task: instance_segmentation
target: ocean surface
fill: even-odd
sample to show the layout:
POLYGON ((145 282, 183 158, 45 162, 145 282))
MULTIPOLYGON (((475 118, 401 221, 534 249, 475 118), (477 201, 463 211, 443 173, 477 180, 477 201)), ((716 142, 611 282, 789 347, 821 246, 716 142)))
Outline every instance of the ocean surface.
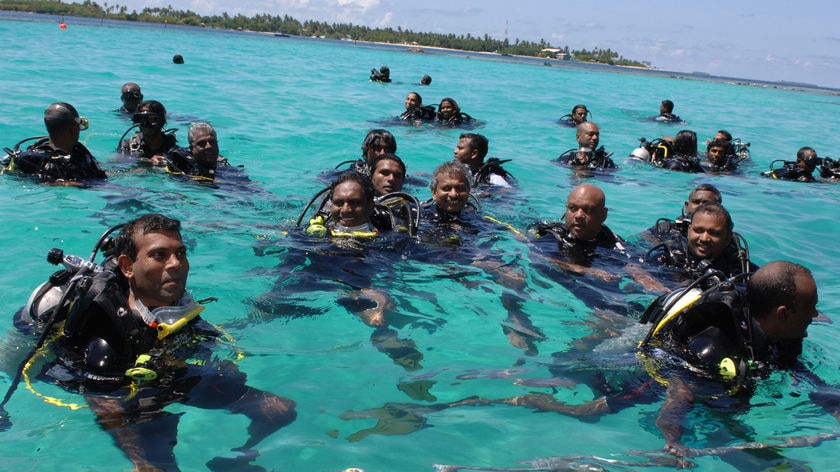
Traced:
MULTIPOLYGON (((43 109, 53 101, 71 102, 91 123, 81 138, 111 175, 109 181, 83 189, 40 186, 14 176, 0 176, 1 248, 0 313, 5 313, 0 394, 7 390, 16 365, 28 347, 12 332, 12 315, 55 269, 44 258, 51 247, 86 257, 106 228, 151 210, 182 220, 192 268, 188 285, 196 298, 219 297, 201 316, 226 329, 234 341, 227 347, 252 385, 297 401, 298 419, 260 443, 256 465, 276 471, 338 471, 355 466, 369 471, 425 471, 440 463, 495 468, 530 467, 538 457, 562 471, 583 463, 609 470, 635 470, 662 458, 663 438, 654 423, 661 402, 635 405, 616 414, 586 421, 509 405, 441 407, 469 396, 498 399, 538 391, 575 405, 592 399, 591 389, 552 377, 549 364, 572 370, 589 366, 618 376, 645 329, 590 309, 558 281, 536 272, 529 262, 529 246, 516 235, 534 221, 560 219, 568 191, 583 181, 599 185, 606 192, 610 226, 619 236, 638 234, 661 217, 676 217, 691 188, 705 181, 719 187, 756 264, 787 258, 811 268, 819 285, 819 308, 831 321, 840 319, 839 184, 781 182, 760 176, 776 160, 794 160, 798 147, 812 145, 820 156, 840 157, 840 97, 830 91, 807 91, 646 74, 614 68, 574 68, 556 62, 524 64, 476 54, 447 55, 435 50, 403 51, 356 43, 67 18, 64 30, 53 17, 1 15, 0 145, 10 147, 23 138, 44 134, 43 109), (398 244, 371 247, 356 255, 360 269, 338 274, 325 257, 336 256, 340 268, 353 267, 341 251, 309 251, 294 224, 304 205, 324 186, 318 174, 359 156, 362 139, 371 128, 388 127, 415 183, 405 189, 426 201, 431 170, 451 158, 461 130, 393 125, 408 91, 418 91, 429 105, 451 96, 481 124, 474 130, 490 138, 490 156, 512 160, 505 166, 519 181, 518 189, 479 199, 483 213, 505 223, 462 244, 416 260, 414 249, 398 244), (113 151, 130 121, 116 112, 122 83, 139 82, 146 99, 162 101, 183 145, 190 122, 207 119, 217 128, 221 153, 250 176, 249 184, 220 182, 216 188, 177 181, 164 174, 135 167, 113 151), (695 130, 701 143, 723 128, 750 145, 753 163, 739 175, 693 175, 668 172, 625 160, 640 140, 675 134, 682 129, 695 130), (556 123, 578 103, 585 103, 601 128, 601 140, 621 168, 613 172, 580 177, 551 161, 575 145, 574 130, 556 123), (409 369, 384 353, 368 327, 348 309, 358 288, 366 285, 389 292, 396 305, 389 315, 398 340, 411 341, 423 357, 409 369), (503 332, 512 295, 545 337, 531 353, 512 346, 503 332), (477 253, 523 271, 525 287, 514 289, 464 259, 477 253), (575 341, 606 329, 604 324, 620 327, 622 335, 584 353, 575 341), (669 125, 648 120, 667 97, 687 124, 669 125), (369 69, 389 65, 394 83, 369 83, 369 69), (430 87, 416 85, 424 73, 434 78, 430 87), (172 64, 175 53, 184 56, 185 64, 172 64), (279 309, 265 315, 266 301, 279 309)), ((90 410, 53 405, 21 385, 6 407, 14 425, 0 435, 0 466, 5 470, 130 470, 130 463, 95 422, 90 410)), ((698 449, 839 432, 839 422, 808 402, 807 389, 778 374, 763 382, 748 411, 722 413, 698 406, 690 415, 686 445, 698 449)), ((247 420, 237 414, 172 405, 168 411, 182 413, 176 454, 182 470, 202 470, 214 456, 233 457, 246 436, 247 420)), ((840 441, 828 441, 818 446, 780 449, 773 454, 734 452, 724 459, 713 453, 693 460, 699 470, 836 469, 840 441)), ((825 380, 840 386, 839 325, 829 321, 812 324, 805 345, 804 360, 825 380)), ((63 402, 84 404, 83 398, 33 378, 32 390, 63 402)), ((636 301, 647 304, 655 295, 641 293, 636 301)))

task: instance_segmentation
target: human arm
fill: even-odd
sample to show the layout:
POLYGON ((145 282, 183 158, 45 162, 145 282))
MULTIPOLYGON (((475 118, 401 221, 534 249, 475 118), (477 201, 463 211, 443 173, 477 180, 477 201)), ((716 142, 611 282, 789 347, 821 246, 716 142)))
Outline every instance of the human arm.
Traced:
POLYGON ((670 453, 677 455, 682 455, 686 448, 681 442, 681 438, 683 430, 682 422, 687 413, 693 408, 694 400, 694 395, 690 388, 678 377, 672 376, 669 380, 665 399, 655 423, 662 433, 666 441, 665 449, 670 453))

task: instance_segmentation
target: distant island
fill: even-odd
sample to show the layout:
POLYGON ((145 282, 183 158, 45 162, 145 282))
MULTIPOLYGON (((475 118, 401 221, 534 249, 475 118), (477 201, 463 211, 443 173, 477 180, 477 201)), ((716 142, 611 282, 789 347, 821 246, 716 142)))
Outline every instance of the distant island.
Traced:
POLYGON ((418 33, 400 28, 372 28, 350 24, 332 24, 308 20, 302 23, 289 15, 279 16, 265 14, 247 17, 241 15, 231 16, 227 14, 208 16, 201 16, 191 11, 175 10, 171 6, 164 8, 145 8, 139 13, 120 5, 104 3, 104 7, 89 0, 79 3, 67 3, 57 0, 14 1, 9 0, 0 0, 0 10, 105 19, 248 31, 348 40, 445 48, 466 51, 549 58, 573 61, 643 68, 650 68, 650 63, 627 59, 611 49, 574 50, 567 47, 554 47, 543 39, 537 43, 516 39, 513 44, 506 38, 500 41, 485 34, 482 38, 452 34, 418 33))

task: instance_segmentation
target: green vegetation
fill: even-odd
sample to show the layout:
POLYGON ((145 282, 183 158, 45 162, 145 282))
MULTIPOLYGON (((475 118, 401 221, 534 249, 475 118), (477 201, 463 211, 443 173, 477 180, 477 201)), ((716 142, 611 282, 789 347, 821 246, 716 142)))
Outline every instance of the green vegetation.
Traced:
POLYGON ((457 36, 453 34, 419 33, 398 28, 375 29, 351 24, 329 24, 325 22, 309 21, 301 22, 287 15, 281 17, 267 14, 246 17, 241 15, 231 16, 227 14, 208 16, 201 16, 190 11, 176 10, 170 6, 166 8, 145 8, 140 12, 128 12, 127 7, 106 2, 101 5, 89 0, 79 3, 64 3, 59 0, 46 0, 24 1, 0 0, 0 10, 143 22, 263 32, 282 32, 287 34, 330 38, 448 48, 468 51, 489 52, 512 55, 551 57, 556 54, 545 49, 559 50, 573 60, 626 66, 647 67, 644 63, 627 59, 610 49, 602 50, 597 48, 591 51, 554 48, 542 38, 538 43, 516 39, 514 43, 489 37, 473 37, 469 34, 457 36))

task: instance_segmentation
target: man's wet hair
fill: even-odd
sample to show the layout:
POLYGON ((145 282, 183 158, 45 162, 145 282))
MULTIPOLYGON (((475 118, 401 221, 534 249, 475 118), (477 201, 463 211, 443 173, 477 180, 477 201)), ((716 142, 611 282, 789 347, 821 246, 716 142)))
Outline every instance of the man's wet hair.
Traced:
POLYGON ((191 146, 195 139, 195 137, 199 132, 208 131, 215 137, 218 137, 214 127, 209 123, 205 121, 199 121, 191 125, 188 130, 188 141, 191 146))
POLYGON ((692 216, 693 216, 692 221, 694 221, 694 217, 703 213, 721 216, 725 221, 725 226, 730 233, 734 230, 734 225, 730 213, 721 204, 710 202, 709 203, 705 203, 697 207, 692 216))
POLYGON ((674 142, 674 153, 692 156, 697 155, 697 141, 696 132, 689 130, 682 130, 677 133, 674 142))
POLYGON ((374 202, 375 192, 371 179, 366 175, 354 170, 347 170, 349 171, 342 172, 332 184, 330 188, 330 196, 331 198, 336 187, 341 184, 349 181, 358 183, 362 187, 365 199, 365 201, 370 203, 374 202))
POLYGON ((702 191, 710 192, 715 195, 718 204, 722 204, 722 194, 718 188, 711 184, 707 183, 701 183, 692 190, 689 195, 689 199, 696 193, 702 191))
POLYGON ((439 182, 441 176, 454 176, 465 182, 468 193, 471 189, 471 173, 468 167, 459 161, 452 160, 444 163, 438 166, 433 173, 430 188, 434 191, 437 189, 439 182))
POLYGON ((725 151, 727 153, 730 147, 730 141, 723 140, 719 139, 715 139, 708 142, 707 147, 707 152, 713 147, 722 147, 725 151))
POLYGON ((390 160, 396 162, 399 166, 402 172, 404 178, 407 170, 404 161, 400 157, 393 153, 386 153, 378 155, 374 158, 371 164, 371 174, 373 174, 379 162, 386 160, 390 160))
POLYGON ((137 247, 134 238, 137 233, 142 234, 146 234, 160 232, 172 232, 176 233, 180 236, 181 225, 179 220, 169 218, 159 213, 148 213, 126 223, 117 237, 115 243, 116 254, 121 255, 125 254, 133 260, 137 258, 137 247))
POLYGON ((470 142, 470 147, 478 151, 478 155, 480 159, 484 159, 488 152, 489 146, 489 140, 483 135, 475 133, 462 133, 459 139, 466 139, 470 142))
POLYGON ((665 99, 667 100, 662 100, 661 105, 665 108, 665 112, 667 113, 671 113, 673 112, 674 104, 671 100, 665 99))
POLYGON ((397 149, 397 144, 394 135, 385 129, 372 129, 366 136, 361 147, 363 157, 367 157, 368 151, 376 149, 382 149, 387 153, 396 153, 397 149))
POLYGON ((751 276, 747 284, 747 291, 751 315, 759 319, 769 315, 776 307, 785 306, 795 309, 796 297, 796 276, 805 275, 812 278, 811 271, 802 265, 787 261, 775 261, 768 264, 751 276))

